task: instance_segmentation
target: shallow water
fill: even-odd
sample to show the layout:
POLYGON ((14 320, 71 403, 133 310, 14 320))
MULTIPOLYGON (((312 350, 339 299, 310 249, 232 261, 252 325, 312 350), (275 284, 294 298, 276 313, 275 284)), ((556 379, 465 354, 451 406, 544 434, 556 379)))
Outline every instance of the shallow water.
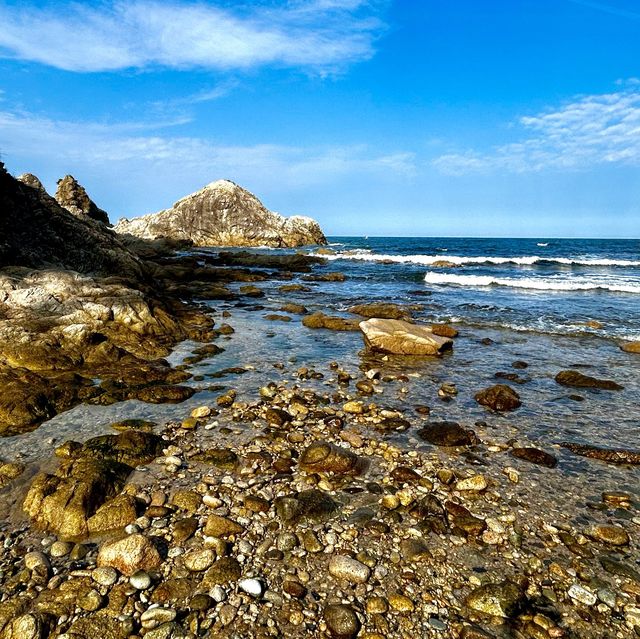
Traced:
MULTIPOLYGON (((555 454, 561 462, 555 470, 541 469, 501 453, 484 454, 483 462, 498 471, 507 464, 527 472, 535 490, 541 490, 558 507, 591 497, 606 489, 629 490, 640 498, 640 467, 618 467, 577 456, 557 446, 562 441, 637 448, 640 434, 638 411, 640 404, 640 356, 623 353, 605 331, 562 334, 540 332, 538 323, 530 321, 524 332, 499 327, 505 322, 502 309, 506 304, 512 310, 520 304, 530 308, 531 300, 515 302, 521 293, 491 288, 475 292, 444 286, 436 287, 423 283, 424 266, 373 263, 333 260, 320 270, 342 270, 350 278, 344 283, 306 283, 312 290, 308 292, 279 293, 280 280, 258 283, 267 295, 252 301, 212 303, 218 323, 229 322, 237 332, 217 342, 225 351, 189 369, 195 375, 204 375, 206 380, 187 382, 203 390, 179 405, 153 405, 131 400, 106 407, 81 405, 52 419, 33 432, 3 440, 3 458, 33 462, 50 457, 53 445, 72 438, 81 441, 108 431, 110 423, 127 418, 144 418, 162 423, 185 418, 194 406, 213 403, 220 390, 207 390, 211 385, 237 389, 240 402, 257 399, 259 386, 288 377, 290 383, 331 394, 337 389, 329 364, 334 361, 356 377, 366 355, 360 333, 311 330, 301 325, 300 316, 293 315, 290 323, 267 321, 263 316, 289 301, 304 304, 308 309, 340 314, 354 303, 381 300, 425 305, 415 318, 431 322, 465 314, 453 352, 440 358, 376 360, 375 364, 385 372, 408 375, 408 381, 384 383, 371 401, 403 411, 413 426, 409 431, 388 436, 397 445, 428 450, 446 460, 448 452, 438 451, 418 439, 415 434, 425 418, 416 414, 413 407, 421 403, 431 407, 431 421, 454 420, 474 429, 485 443, 504 445, 510 441, 538 446, 555 454), (530 381, 513 385, 522 398, 522 408, 505 415, 493 415, 474 401, 476 391, 502 381, 494 378, 497 371, 516 372, 530 381), (618 392, 563 388, 553 380, 558 371, 574 367, 586 374, 618 381, 625 389, 618 392), (455 399, 445 403, 437 395, 443 382, 454 382, 459 392, 455 399), (294 373, 302 366, 324 373, 323 380, 299 381, 294 373), (230 367, 247 367, 247 373, 214 379, 206 376, 230 367), (530 365, 525 370, 514 370, 511 363, 522 359, 530 365), (571 494, 562 496, 571 477, 571 494), (494 341, 489 346, 480 343, 484 337, 494 341), (570 400, 569 395, 580 395, 584 401, 570 400), (431 291, 427 297, 409 291, 431 291), (223 310, 232 313, 228 319, 222 317, 223 310), (284 363, 284 371, 273 367, 284 363), (484 314, 493 320, 483 321, 484 314)), ((569 299, 554 302, 561 293, 553 292, 553 301, 539 297, 542 317, 572 304, 569 299)), ((596 307, 589 293, 584 293, 586 305, 600 310, 596 315, 607 325, 627 320, 607 316, 609 306, 596 307)), ((183 343, 172 353, 171 362, 178 363, 198 345, 183 343)), ((629 300, 615 297, 608 304, 625 307, 629 300)))

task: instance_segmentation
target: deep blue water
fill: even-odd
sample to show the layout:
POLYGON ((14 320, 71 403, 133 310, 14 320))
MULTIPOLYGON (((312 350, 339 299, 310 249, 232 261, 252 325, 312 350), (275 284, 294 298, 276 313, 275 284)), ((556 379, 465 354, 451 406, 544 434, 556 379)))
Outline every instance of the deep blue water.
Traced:
MULTIPOLYGON (((350 284, 344 291, 348 300, 377 298, 403 302, 426 302, 419 292, 430 291, 434 294, 426 307, 432 319, 456 321, 475 325, 557 334, 577 334, 590 332, 619 339, 640 339, 640 240, 429 238, 371 238, 331 237, 330 248, 336 252, 329 267, 348 273, 350 284), (456 267, 437 266, 437 261, 452 262, 456 267), (585 324, 594 321, 602 324, 602 328, 591 328, 585 324)), ((334 287, 326 293, 333 297, 336 293, 334 287)))

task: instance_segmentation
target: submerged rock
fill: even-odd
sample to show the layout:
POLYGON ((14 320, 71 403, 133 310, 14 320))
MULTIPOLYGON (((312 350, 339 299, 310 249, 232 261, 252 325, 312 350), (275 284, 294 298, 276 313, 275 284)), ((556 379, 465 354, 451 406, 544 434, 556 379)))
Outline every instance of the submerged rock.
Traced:
POLYGON ((477 444, 480 440, 472 429, 465 429, 455 422, 442 421, 444 422, 433 422, 418 431, 417 435, 421 438, 434 445, 447 447, 458 446, 468 446, 477 444))
POLYGON ((265 208, 255 195, 228 180, 219 180, 208 185, 199 191, 182 198, 169 209, 130 220, 121 219, 115 227, 116 232, 151 239, 161 237, 190 240, 197 246, 257 246, 292 247, 310 244, 326 244, 326 239, 317 222, 308 217, 296 216, 286 218, 265 208))
POLYGON ((347 449, 328 442, 321 441, 312 444, 303 451, 299 461, 300 468, 308 472, 332 472, 338 474, 357 473, 360 469, 360 461, 357 455, 351 451, 347 449))
POLYGON ((574 370, 565 370, 557 374, 555 378, 556 382, 564 386, 579 388, 591 388, 607 390, 622 390, 624 387, 611 380, 603 380, 588 376, 574 370))
POLYGON ((590 445, 580 444, 569 442, 563 442, 559 445, 578 455, 616 464, 629 464, 636 465, 640 464, 640 450, 601 447, 590 445))
POLYGON ((475 396, 475 400, 480 404, 485 406, 495 411, 501 412, 514 410, 521 406, 521 402, 518 393, 509 386, 502 384, 498 384, 478 392, 475 396))
POLYGON ((532 447, 524 447, 520 448, 513 448, 511 451, 511 455, 515 457, 529 462, 535 464, 544 466, 550 468, 557 466, 558 461, 556 457, 542 450, 532 447))
POLYGON ((633 341, 631 342, 627 342, 620 345, 621 350, 628 353, 640 354, 640 341, 633 341))
POLYGON ((379 302, 373 303, 356 305, 349 308, 349 312, 368 318, 397 319, 401 319, 406 320, 410 318, 410 313, 406 308, 392 303, 379 302))
POLYGON ((359 323, 358 320, 345 318, 334 316, 329 316, 321 312, 316 312, 306 316, 302 319, 302 323, 305 327, 313 329, 324 329, 340 331, 357 331, 359 327, 359 323))
POLYGON ((416 325, 400 320, 374 318, 360 323, 359 325, 364 337, 365 345, 371 350, 378 352, 401 355, 440 355, 444 350, 452 349, 452 339, 435 335, 428 327, 416 325))

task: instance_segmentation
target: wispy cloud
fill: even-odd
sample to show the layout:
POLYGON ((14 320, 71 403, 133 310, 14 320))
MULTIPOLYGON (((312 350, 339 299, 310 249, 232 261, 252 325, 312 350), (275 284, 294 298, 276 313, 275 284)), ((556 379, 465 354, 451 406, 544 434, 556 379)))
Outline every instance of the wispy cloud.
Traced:
POLYGON ((599 2, 592 0, 569 0, 570 2, 592 9, 613 15, 634 20, 640 20, 640 12, 630 11, 608 3, 599 2))
POLYGON ((112 71, 130 68, 143 69, 151 67, 222 69, 246 69, 267 65, 308 68, 320 73, 331 73, 341 70, 345 65, 370 58, 374 53, 374 42, 385 26, 378 16, 388 0, 299 0, 255 4, 250 7, 237 3, 234 9, 211 2, 140 0, 113 0, 92 5, 75 2, 45 7, 27 3, 14 6, 0 6, 0 54, 76 72, 112 71))
POLYGON ((266 144, 244 146, 223 144, 203 138, 171 135, 172 122, 104 124, 54 120, 28 113, 0 111, 0 144, 9 165, 25 161, 50 163, 53 157, 61 175, 75 167, 96 174, 124 177, 128 180, 153 178, 153 183, 162 189, 162 182, 181 176, 198 186, 221 177, 263 187, 276 182, 283 188, 303 188, 313 185, 329 184, 333 180, 351 177, 355 175, 375 177, 392 174, 410 178, 415 169, 414 154, 402 152, 384 154, 374 153, 366 145, 306 147, 266 144))
POLYGON ((544 111, 536 115, 521 117, 513 126, 521 132, 521 140, 495 147, 487 152, 472 150, 442 155, 433 162, 444 173, 458 174, 499 169, 518 173, 542 170, 546 168, 576 170, 596 165, 613 164, 640 165, 640 86, 634 81, 623 83, 623 88, 613 93, 579 96, 558 108, 544 111))

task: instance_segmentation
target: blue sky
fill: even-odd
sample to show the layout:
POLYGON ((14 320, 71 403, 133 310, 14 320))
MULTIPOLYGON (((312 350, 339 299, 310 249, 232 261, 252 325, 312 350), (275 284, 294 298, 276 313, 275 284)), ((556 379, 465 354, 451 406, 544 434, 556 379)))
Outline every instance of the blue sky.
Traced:
POLYGON ((271 0, 247 2, 211 1, 104 0, 100 2, 0 1, 0 153, 12 173, 33 172, 54 192, 56 179, 67 173, 75 175, 113 219, 156 211, 219 177, 232 179, 257 194, 267 206, 282 213, 313 215, 331 235, 424 235, 640 237, 640 4, 635 0, 271 0))

